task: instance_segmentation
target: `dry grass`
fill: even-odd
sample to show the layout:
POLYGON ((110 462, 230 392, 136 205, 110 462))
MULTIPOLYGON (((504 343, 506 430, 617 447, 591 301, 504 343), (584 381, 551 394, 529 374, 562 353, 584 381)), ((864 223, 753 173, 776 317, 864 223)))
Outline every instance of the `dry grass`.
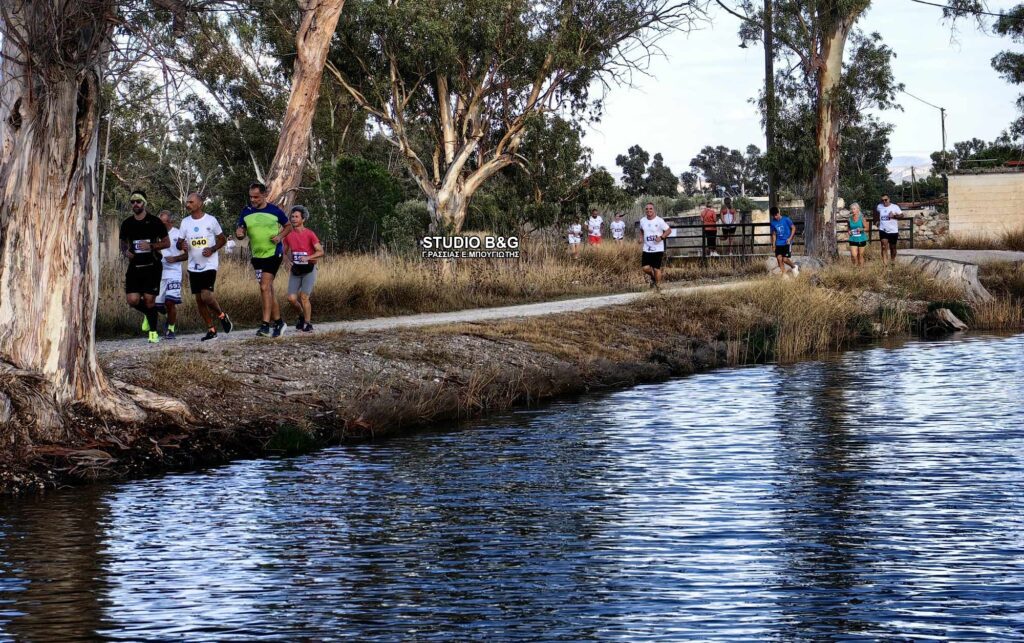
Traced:
POLYGON ((979 280, 989 292, 998 297, 1009 297, 1024 301, 1024 262, 993 262, 979 266, 979 280))
MULTIPOLYGON (((570 297, 633 291, 646 287, 641 273, 639 245, 606 243, 598 247, 583 247, 578 260, 572 260, 565 245, 535 241, 524 244, 520 260, 466 260, 456 263, 446 275, 442 262, 384 254, 362 254, 327 257, 321 265, 313 297, 314 321, 338 320, 516 304, 570 297)), ((222 257, 215 293, 220 304, 240 326, 257 326, 261 316, 258 287, 249 264, 233 258, 222 257)), ((125 305, 123 291, 124 264, 118 263, 102 266, 97 328, 99 336, 137 335, 142 316, 125 305)), ((666 281, 694 281, 763 272, 760 263, 724 260, 703 265, 696 262, 680 263, 666 269, 666 281)), ((186 283, 183 289, 184 304, 178 307, 179 330, 201 329, 201 322, 186 283)), ((294 316, 286 300, 287 276, 283 271, 274 284, 286 320, 294 316)))
POLYGON ((1003 250, 1024 251, 1024 227, 1006 230, 997 237, 993 237, 977 234, 950 234, 940 241, 923 247, 944 249, 985 250, 1003 250))
POLYGON ((907 264, 883 264, 879 262, 869 262, 859 269, 844 261, 827 267, 817 273, 816 278, 822 287, 835 290, 854 293, 862 291, 869 291, 878 293, 894 299, 933 301, 962 299, 964 294, 962 288, 955 284, 939 281, 923 273, 918 269, 907 264))

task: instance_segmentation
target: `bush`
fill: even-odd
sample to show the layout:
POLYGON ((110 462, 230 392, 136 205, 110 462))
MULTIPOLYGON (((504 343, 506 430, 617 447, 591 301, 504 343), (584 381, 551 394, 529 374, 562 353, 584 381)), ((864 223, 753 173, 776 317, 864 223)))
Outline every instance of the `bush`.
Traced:
POLYGON ((364 250, 373 249, 380 246, 384 219, 392 215, 395 207, 401 199, 402 192, 400 184, 383 166, 360 157, 343 157, 335 164, 324 168, 321 179, 314 187, 312 205, 323 213, 323 224, 319 226, 319 231, 325 240, 339 242, 344 248, 364 250))
POLYGON ((683 196, 676 199, 671 207, 671 211, 675 214, 689 211, 696 207, 697 202, 694 198, 687 196, 683 196))
POLYGON ((740 196, 732 199, 733 206, 740 214, 748 214, 757 208, 757 204, 751 199, 744 196, 740 196))
POLYGON ((430 214, 426 203, 419 200, 410 200, 398 204, 390 214, 384 216, 381 222, 381 237, 384 244, 394 252, 403 252, 415 249, 418 239, 425 235, 430 223, 430 214))

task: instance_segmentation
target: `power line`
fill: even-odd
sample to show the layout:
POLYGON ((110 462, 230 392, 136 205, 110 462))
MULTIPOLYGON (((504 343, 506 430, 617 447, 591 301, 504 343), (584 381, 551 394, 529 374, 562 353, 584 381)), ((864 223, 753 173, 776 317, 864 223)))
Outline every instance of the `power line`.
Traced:
POLYGON ((918 101, 936 109, 940 110, 944 110, 944 108, 936 105, 919 97, 912 94, 904 89, 900 90, 905 94, 918 101))
MULTIPOLYGON (((986 16, 990 16, 1002 18, 1009 18, 1014 19, 1014 16, 1010 16, 1004 13, 996 13, 982 10, 978 10, 958 8, 925 0, 909 0, 913 2, 920 4, 944 9, 956 14, 968 14, 986 16)), ((1020 19, 1018 16, 1016 19, 1020 19)))

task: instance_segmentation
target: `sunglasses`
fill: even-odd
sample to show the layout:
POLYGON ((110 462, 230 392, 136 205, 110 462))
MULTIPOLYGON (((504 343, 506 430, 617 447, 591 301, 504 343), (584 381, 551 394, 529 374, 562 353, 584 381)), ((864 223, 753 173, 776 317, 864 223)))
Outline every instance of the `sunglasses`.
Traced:
POLYGON ((141 200, 130 200, 130 204, 140 204, 145 203, 141 200))

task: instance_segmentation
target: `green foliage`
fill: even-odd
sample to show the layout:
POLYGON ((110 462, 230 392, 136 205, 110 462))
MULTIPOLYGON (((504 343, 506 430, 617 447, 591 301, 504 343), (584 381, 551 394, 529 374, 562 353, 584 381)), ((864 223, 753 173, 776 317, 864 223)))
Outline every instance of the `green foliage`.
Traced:
POLYGON ((743 196, 739 196, 732 199, 732 203, 735 210, 739 213, 744 214, 748 214, 757 208, 757 204, 750 198, 743 196))
POLYGON ((318 206, 322 214, 320 229, 323 238, 340 243, 344 248, 364 250, 377 247, 381 243, 385 219, 394 214, 395 207, 403 197, 401 187, 385 168, 373 162, 357 157, 343 157, 334 164, 324 168, 319 182, 314 186, 312 202, 318 206))
POLYGON ((645 188, 647 193, 660 196, 675 196, 678 192, 678 179, 669 167, 665 166, 662 154, 657 152, 653 158, 651 165, 647 168, 647 175, 644 179, 645 188))
POLYGON ((407 252, 415 249, 418 239, 426 235, 430 222, 430 214, 426 203, 421 200, 409 200, 398 204, 391 213, 387 214, 382 218, 381 227, 381 237, 384 244, 394 252, 407 252))
POLYGON ((870 204, 879 203, 881 194, 891 190, 888 167, 892 160, 889 148, 889 136, 893 128, 891 124, 883 123, 872 117, 866 115, 859 122, 848 125, 843 131, 843 141, 840 150, 839 194, 847 203, 858 202, 870 209, 870 204))
POLYGON ((689 211, 696 207, 698 201, 690 196, 683 196, 675 199, 671 207, 671 213, 676 214, 689 211))
POLYGON ((977 138, 955 143, 952 148, 943 155, 942 151, 936 151, 931 154, 933 174, 940 174, 956 170, 967 170, 988 167, 998 167, 1011 160, 1019 160, 1024 156, 1024 152, 1018 143, 1012 140, 1009 133, 1005 133, 990 142, 977 138))
POLYGON ((767 190, 767 179, 764 169, 764 158, 759 148, 752 144, 747 146, 745 154, 735 149, 731 150, 725 146, 706 146, 689 162, 695 180, 699 174, 713 191, 721 196, 728 195, 735 195, 748 192, 764 194, 767 190))
POLYGON ((645 187, 644 176, 650 156, 640 145, 634 145, 629 148, 626 155, 617 155, 616 160, 616 165, 622 168, 622 181, 627 194, 634 197, 643 194, 645 187))

